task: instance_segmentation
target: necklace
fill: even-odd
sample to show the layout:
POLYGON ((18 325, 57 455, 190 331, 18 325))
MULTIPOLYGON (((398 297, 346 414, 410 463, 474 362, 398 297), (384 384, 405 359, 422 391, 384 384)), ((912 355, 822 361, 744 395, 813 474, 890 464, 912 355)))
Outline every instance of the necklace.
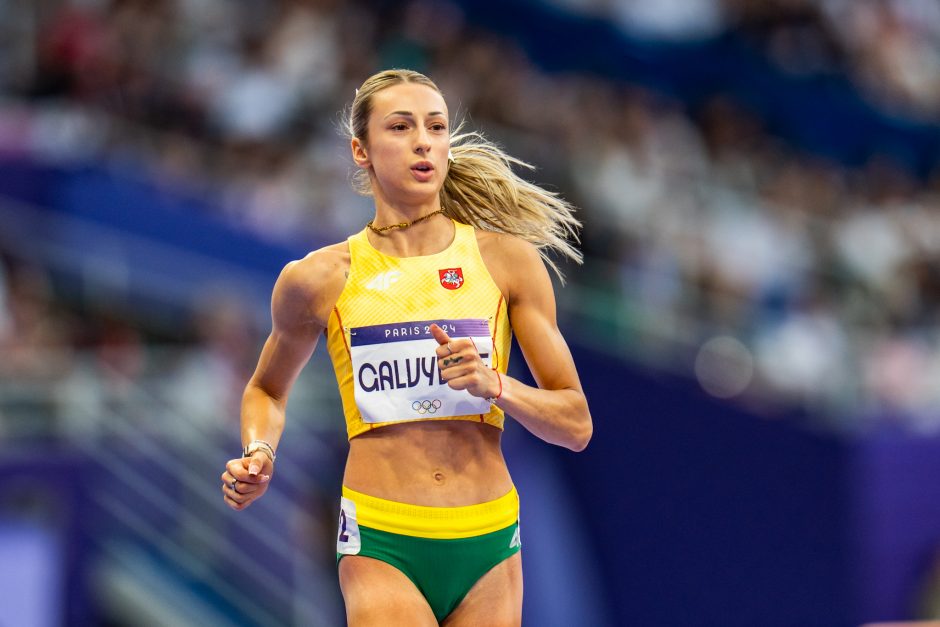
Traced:
POLYGON ((367 224, 367 227, 377 234, 380 234, 393 228, 404 229, 428 219, 433 216, 444 212, 443 208, 420 217, 412 221, 393 224, 382 227, 377 227, 373 226, 373 221, 370 220, 367 224))

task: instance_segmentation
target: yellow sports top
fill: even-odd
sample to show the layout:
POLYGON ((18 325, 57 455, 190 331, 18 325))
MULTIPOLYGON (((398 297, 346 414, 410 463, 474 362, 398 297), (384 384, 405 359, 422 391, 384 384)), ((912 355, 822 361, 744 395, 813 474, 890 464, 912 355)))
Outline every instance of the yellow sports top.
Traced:
POLYGON ((440 325, 452 339, 471 337, 485 363, 504 374, 508 365, 511 334, 506 303, 482 260, 473 226, 455 222, 455 237, 447 249, 432 255, 398 258, 381 253, 369 243, 366 229, 349 237, 350 272, 327 325, 327 345, 341 394, 349 439, 369 430, 396 423, 421 420, 459 420, 483 422, 502 429, 504 417, 501 409, 464 391, 451 390, 440 377, 434 350, 438 345, 429 332, 431 322, 440 325))

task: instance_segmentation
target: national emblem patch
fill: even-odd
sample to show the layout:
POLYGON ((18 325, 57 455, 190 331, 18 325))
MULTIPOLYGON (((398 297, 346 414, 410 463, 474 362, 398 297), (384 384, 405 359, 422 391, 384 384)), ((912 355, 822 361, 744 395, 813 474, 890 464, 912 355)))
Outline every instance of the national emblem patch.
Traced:
POLYGON ((440 284, 446 289, 455 290, 461 287, 464 282, 464 278, 462 274, 462 268, 458 267, 457 268, 439 269, 440 284))

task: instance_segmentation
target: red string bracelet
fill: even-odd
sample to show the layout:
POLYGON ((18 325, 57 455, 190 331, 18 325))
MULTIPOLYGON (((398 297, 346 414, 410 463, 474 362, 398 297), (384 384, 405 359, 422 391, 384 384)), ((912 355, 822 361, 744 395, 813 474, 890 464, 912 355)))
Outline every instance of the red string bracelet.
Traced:
POLYGON ((497 376, 499 383, 499 389, 498 394, 494 397, 489 398, 485 399, 491 404, 494 404, 501 396, 503 390, 503 386, 501 377, 499 371, 494 368, 494 372, 498 375, 497 376))

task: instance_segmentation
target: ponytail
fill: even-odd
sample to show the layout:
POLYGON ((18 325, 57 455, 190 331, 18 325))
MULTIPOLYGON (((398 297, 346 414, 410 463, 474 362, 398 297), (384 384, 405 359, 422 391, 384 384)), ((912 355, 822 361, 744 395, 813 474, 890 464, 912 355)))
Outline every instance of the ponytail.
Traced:
POLYGON ((504 152, 500 147, 488 140, 479 131, 462 132, 460 123, 451 139, 451 152, 453 156, 441 193, 441 204, 446 214, 458 221, 485 230, 507 233, 518 237, 535 245, 543 259, 563 281, 564 277, 557 263, 548 255, 548 251, 555 251, 578 263, 582 263, 583 255, 571 242, 579 242, 578 231, 580 223, 574 215, 575 208, 559 196, 521 178, 512 169, 513 164, 533 171, 533 166, 504 152))

